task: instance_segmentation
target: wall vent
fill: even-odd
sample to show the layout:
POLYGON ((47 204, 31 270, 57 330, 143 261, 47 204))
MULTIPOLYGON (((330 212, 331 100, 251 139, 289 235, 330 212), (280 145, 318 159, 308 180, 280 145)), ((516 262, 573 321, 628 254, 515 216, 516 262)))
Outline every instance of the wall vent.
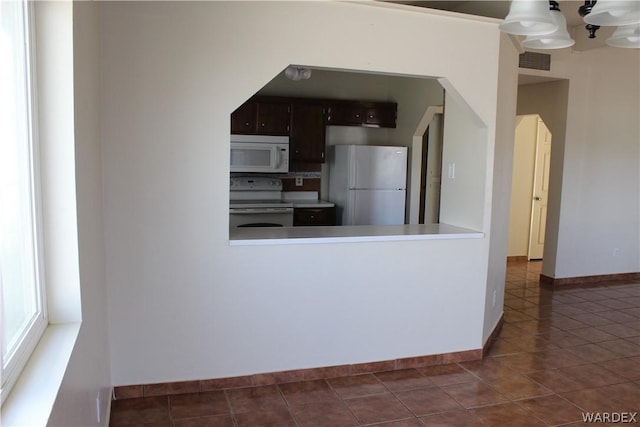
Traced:
POLYGON ((526 68, 540 70, 550 71, 550 65, 551 55, 547 54, 538 53, 530 52, 525 52, 519 55, 519 68, 526 68))

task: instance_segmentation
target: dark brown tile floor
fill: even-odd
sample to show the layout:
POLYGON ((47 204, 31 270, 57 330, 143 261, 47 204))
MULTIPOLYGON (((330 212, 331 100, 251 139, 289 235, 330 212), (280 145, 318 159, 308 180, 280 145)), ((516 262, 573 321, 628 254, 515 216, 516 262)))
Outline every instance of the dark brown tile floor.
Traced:
POLYGON ((371 425, 392 427, 447 426, 544 426, 585 425, 582 414, 586 412, 640 412, 640 282, 616 282, 554 290, 539 286, 540 262, 508 264, 504 306, 504 325, 488 356, 479 361, 304 382, 159 397, 136 398, 112 401, 111 426, 178 427, 266 427, 341 427, 371 425))

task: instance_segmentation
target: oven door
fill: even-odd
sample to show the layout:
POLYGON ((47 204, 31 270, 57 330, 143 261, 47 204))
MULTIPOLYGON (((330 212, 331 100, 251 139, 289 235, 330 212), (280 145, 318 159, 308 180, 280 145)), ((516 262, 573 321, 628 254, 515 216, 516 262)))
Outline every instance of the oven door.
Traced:
POLYGON ((245 142, 231 142, 230 163, 230 172, 237 172, 281 173, 287 173, 289 169, 289 159, 288 144, 245 142))
POLYGON ((293 208, 289 207, 284 207, 280 208, 230 208, 230 228, 245 227, 289 227, 293 226, 293 208))

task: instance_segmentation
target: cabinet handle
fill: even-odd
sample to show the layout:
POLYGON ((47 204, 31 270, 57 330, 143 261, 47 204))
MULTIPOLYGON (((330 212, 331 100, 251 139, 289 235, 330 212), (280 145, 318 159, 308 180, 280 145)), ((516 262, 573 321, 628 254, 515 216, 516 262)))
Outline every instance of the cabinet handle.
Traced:
POLYGON ((249 122, 246 122, 245 125, 246 126, 248 127, 249 126, 249 122))
POLYGON ((265 127, 265 123, 261 123, 261 126, 264 127, 265 127))
POLYGON ((355 116, 356 118, 360 118, 360 114, 356 114, 355 116))

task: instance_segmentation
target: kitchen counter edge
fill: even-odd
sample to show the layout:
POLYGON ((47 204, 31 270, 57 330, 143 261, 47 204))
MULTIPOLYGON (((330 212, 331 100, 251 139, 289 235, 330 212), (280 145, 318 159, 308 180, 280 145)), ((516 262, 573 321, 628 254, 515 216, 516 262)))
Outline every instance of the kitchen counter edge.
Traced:
POLYGON ((412 225, 371 226, 297 227, 273 228, 241 228, 230 230, 230 236, 229 245, 235 246, 279 245, 290 244, 315 244, 369 242, 431 240, 460 239, 477 239, 484 238, 485 233, 445 224, 436 224, 420 225, 414 224, 412 225))
POLYGON ((284 201, 293 203, 293 208, 328 208, 336 206, 334 203, 321 200, 303 200, 285 199, 284 201))

